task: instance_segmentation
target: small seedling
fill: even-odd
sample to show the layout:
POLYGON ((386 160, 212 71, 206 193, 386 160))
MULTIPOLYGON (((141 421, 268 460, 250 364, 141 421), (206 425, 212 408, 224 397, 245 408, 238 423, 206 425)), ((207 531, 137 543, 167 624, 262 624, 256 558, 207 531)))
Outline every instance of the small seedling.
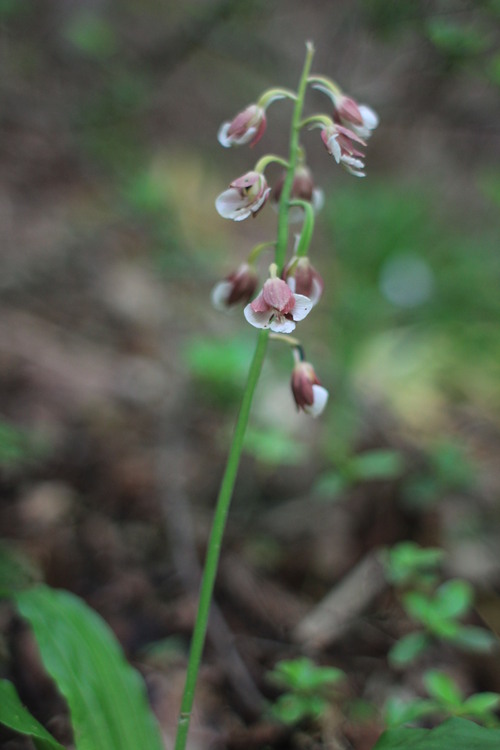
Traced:
POLYGON ((278 662, 274 669, 268 673, 268 677, 275 685, 286 690, 271 707, 270 712, 273 717, 286 724, 292 725, 304 720, 310 719, 315 720, 324 715, 330 705, 333 688, 344 679, 345 675, 343 671, 334 667, 318 666, 307 657, 278 662))
POLYGON ((411 701, 405 701, 398 697, 390 698, 387 702, 384 710, 386 727, 394 728, 431 716, 438 715, 445 718, 453 716, 471 719, 488 727, 495 727, 499 725, 495 710, 500 706, 500 695, 492 692, 477 693, 466 698, 451 677, 444 672, 437 670, 428 670, 422 678, 429 698, 418 698, 411 701))

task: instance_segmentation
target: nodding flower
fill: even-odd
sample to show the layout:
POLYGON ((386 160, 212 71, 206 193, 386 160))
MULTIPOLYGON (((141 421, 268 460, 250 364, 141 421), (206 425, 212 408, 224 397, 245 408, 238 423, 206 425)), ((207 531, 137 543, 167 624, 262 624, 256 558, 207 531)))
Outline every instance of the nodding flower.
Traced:
POLYGON ((271 190, 267 183, 266 179, 262 173, 254 171, 250 171, 230 183, 229 189, 220 194, 215 201, 216 209, 221 216, 236 221, 240 221, 247 218, 251 215, 255 216, 261 209, 268 198, 271 190))
POLYGON ((344 95, 334 98, 335 115, 334 119, 339 121, 340 124, 352 129, 360 137, 366 139, 370 137, 374 129, 378 126, 379 122, 378 116, 373 109, 366 105, 359 104, 353 99, 344 95))
POLYGON ((322 413, 326 405, 329 396, 328 392, 321 384, 312 365, 304 361, 297 361, 293 369, 291 380, 291 387, 293 396, 298 409, 303 411, 311 416, 316 417, 322 413))
POLYGON ((313 307, 311 300, 306 296, 294 293, 285 281, 276 277, 272 277, 265 282, 262 290, 255 300, 245 307, 244 314, 247 321, 256 328, 267 329, 279 333, 289 333, 295 329, 296 322, 303 320, 313 307))
POLYGON ((266 114, 264 108, 256 104, 252 104, 236 115, 232 121, 223 123, 218 132, 218 139, 222 146, 228 148, 234 145, 243 145, 249 143, 250 146, 254 146, 264 134, 267 125, 266 114))
POLYGON ((366 146, 366 142, 354 131, 336 123, 332 122, 330 125, 326 125, 322 128, 321 135, 324 144, 327 150, 334 158, 336 162, 340 164, 351 174, 361 177, 365 176, 364 167, 364 153, 359 150, 359 146, 366 146))
MULTIPOLYGON (((306 165, 298 165, 295 171, 291 192, 291 200, 297 199, 309 202, 313 207, 315 213, 319 212, 323 206, 324 202, 323 190, 315 187, 311 171, 306 165)), ((286 176, 286 171, 278 180, 273 189, 271 196, 271 201, 273 205, 278 206, 286 176)), ((304 210, 298 206, 290 206, 288 217, 290 223, 298 222, 303 220, 304 210)))
POLYGON ((258 281, 258 276, 254 266, 247 263, 242 263, 237 269, 215 285, 212 291, 211 296, 212 303, 215 308, 219 310, 225 310, 239 303, 247 304, 255 292, 258 281))
POLYGON ((303 295, 309 298, 313 306, 317 304, 323 292, 324 284, 322 277, 313 266, 307 256, 301 257, 294 256, 285 266, 283 270, 282 277, 293 292, 303 295))

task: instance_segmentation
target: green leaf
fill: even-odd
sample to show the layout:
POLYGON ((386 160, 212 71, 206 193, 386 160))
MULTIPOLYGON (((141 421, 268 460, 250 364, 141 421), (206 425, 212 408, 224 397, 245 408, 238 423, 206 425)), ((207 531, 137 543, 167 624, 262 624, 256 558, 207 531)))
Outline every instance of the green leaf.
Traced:
POLYGON ((463 702, 463 696, 450 676, 437 670, 430 670, 425 673, 423 678, 425 686, 430 696, 437 700, 441 705, 445 704, 448 707, 460 708, 463 702))
POLYGON ((437 590, 435 596, 436 605, 440 615, 444 618, 458 618, 465 614, 469 609, 473 601, 474 595, 471 585, 465 581, 460 579, 455 579, 442 584, 437 590))
POLYGON ((465 719, 457 718, 451 718, 433 730, 419 729, 395 729, 384 732, 372 750, 497 750, 500 746, 500 729, 488 729, 465 719))
POLYGON ((273 705, 269 711, 273 717, 286 724, 294 724, 308 715, 308 707, 303 697, 293 694, 286 694, 279 697, 277 701, 273 705))
POLYGON ((432 614, 434 607, 433 601, 423 594, 415 591, 411 591, 404 595, 402 599, 403 604, 408 614, 416 620, 422 622, 427 623, 432 614))
POLYGON ((391 665, 398 667, 406 666, 410 663, 426 649, 429 644, 429 638, 423 631, 410 633, 399 640, 391 649, 388 655, 391 665))
POLYGON ((482 653, 487 653, 498 647, 499 642, 496 636, 484 628, 473 626, 460 626, 457 632, 452 639, 454 644, 465 650, 482 653))
POLYGON ((412 700, 411 702, 403 700, 397 697, 392 697, 387 700, 384 709, 384 718, 386 726, 391 729, 427 716, 441 711, 434 701, 419 699, 412 700))
POLYGON ((373 450, 353 457, 349 463, 349 472, 358 480, 368 481, 369 480, 377 480, 392 479, 400 476, 404 469, 404 462, 400 453, 393 450, 373 450))
POLYGON ((269 677, 276 683, 284 687, 290 688, 297 692, 306 692, 319 691, 323 688, 331 686, 343 679, 345 675, 342 670, 332 667, 317 666, 314 662, 306 657, 296 659, 283 661, 277 663, 273 671, 269 673, 269 677))
POLYGON ((500 697, 499 693, 487 692, 471 695, 462 705, 462 712, 465 714, 481 716, 497 709, 500 704, 500 697))
POLYGON ((443 550, 436 548, 423 548, 414 542, 409 541, 399 543, 388 550, 385 555, 385 564, 388 580, 392 583, 398 585, 402 585, 408 582, 413 578, 417 577, 420 579, 436 569, 442 561, 444 554, 443 550))
POLYGON ((42 750, 64 750, 63 746, 56 741, 50 734, 29 712, 22 704, 13 684, 6 680, 0 680, 0 722, 11 729, 24 735, 31 737, 36 746, 42 750))
POLYGON ((69 593, 40 586, 17 594, 15 599, 21 615, 30 623, 40 650, 42 662, 68 703, 74 730, 77 750, 159 750, 163 747, 153 715, 147 703, 144 686, 138 674, 127 662, 117 641, 104 621, 80 599, 69 593))

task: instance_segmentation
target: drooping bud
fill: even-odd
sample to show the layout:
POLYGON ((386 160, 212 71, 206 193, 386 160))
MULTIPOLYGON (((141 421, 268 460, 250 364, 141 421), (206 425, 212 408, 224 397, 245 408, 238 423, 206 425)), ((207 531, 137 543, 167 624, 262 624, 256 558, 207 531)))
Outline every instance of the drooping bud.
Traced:
POLYGON ((236 270, 214 286, 211 295, 212 303, 217 310, 226 310, 230 307, 240 303, 246 304, 252 297, 256 289, 258 281, 258 276, 254 266, 244 263, 236 270))
POLYGON ((323 292, 324 287, 324 283, 321 276, 314 267, 307 256, 303 257, 294 256, 284 267, 282 276, 294 293, 302 294, 309 298, 312 302, 313 306, 317 304, 323 292))
POLYGON ((304 361, 300 361, 295 364, 292 372, 291 383, 292 393, 298 409, 301 409, 311 416, 315 417, 320 415, 324 409, 328 400, 328 391, 321 384, 317 377, 313 367, 310 363, 304 361))
MULTIPOLYGON (((313 177, 309 168, 304 165, 298 165, 295 171, 291 192, 291 200, 303 200, 311 203, 315 212, 320 211, 324 203, 323 191, 319 188, 315 188, 313 177)), ((272 205, 278 206, 286 176, 286 172, 284 172, 274 186, 271 196, 272 205)), ((296 206, 292 206, 289 211, 289 221, 292 223, 302 221, 304 213, 303 209, 296 206)))
POLYGON ((252 147, 258 142, 264 133, 267 125, 266 116, 264 108, 253 103, 237 115, 232 121, 223 123, 218 132, 218 140, 224 147, 228 148, 234 145, 241 145, 249 143, 252 147))

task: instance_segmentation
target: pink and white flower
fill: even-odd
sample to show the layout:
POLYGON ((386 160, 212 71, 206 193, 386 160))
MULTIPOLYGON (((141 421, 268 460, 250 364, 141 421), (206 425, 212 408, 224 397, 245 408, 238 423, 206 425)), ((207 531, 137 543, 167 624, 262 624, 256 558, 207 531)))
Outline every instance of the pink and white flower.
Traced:
POLYGON ((264 108, 253 103, 237 115, 232 121, 223 123, 218 132, 218 139, 222 146, 228 148, 234 145, 241 145, 249 143, 250 146, 254 146, 260 139, 264 133, 267 125, 266 114, 264 108))
MULTIPOLYGON (((324 198, 323 191, 315 186, 311 171, 306 165, 299 165, 296 169, 292 186, 291 195, 291 199, 297 199, 310 202, 316 214, 320 211, 324 204, 324 198)), ((271 199, 273 205, 278 206, 286 175, 285 171, 275 185, 272 192, 271 199)), ((290 223, 298 222, 303 220, 304 214, 303 209, 297 206, 292 206, 289 210, 288 218, 290 223)))
POLYGON ((310 363, 304 361, 300 361, 296 363, 292 372, 291 383, 292 392, 298 409, 301 409, 311 416, 316 417, 322 413, 326 405, 329 396, 328 392, 321 384, 317 377, 313 367, 310 363))
POLYGON ((368 139, 379 123, 379 118, 376 112, 366 104, 359 104, 352 98, 345 95, 335 86, 325 80, 317 82, 314 87, 327 95, 332 100, 334 107, 334 118, 339 124, 349 128, 362 138, 368 139))
POLYGON ((317 304, 323 292, 324 284, 322 277, 313 266, 308 257, 300 257, 294 256, 284 268, 282 276, 292 291, 309 298, 313 307, 317 304))
POLYGON ((321 137, 328 152, 333 155, 336 162, 340 164, 351 174, 361 177, 365 176, 364 169, 364 154, 359 149, 357 145, 366 146, 366 142, 354 131, 336 123, 324 127, 321 132, 321 137))
POLYGON ((303 320, 313 307, 312 301, 306 296, 294 293, 285 281, 276 277, 272 277, 265 282, 262 290, 255 300, 245 307, 244 314, 247 321, 252 325, 258 328, 267 329, 279 333, 289 333, 295 329, 296 322, 303 320))
POLYGON ((341 124, 352 129, 360 137, 366 139, 370 137, 373 130, 379 125, 379 118, 375 111, 367 105, 359 104, 353 99, 344 95, 334 98, 335 114, 341 124))
POLYGON ((251 171, 231 182, 229 188, 218 196, 215 203, 216 209, 221 216, 236 221, 240 221, 247 218, 251 215, 255 216, 263 206, 269 196, 271 189, 267 184, 266 178, 261 172, 251 171))
POLYGON ((253 295, 256 289, 258 281, 258 276, 255 268, 247 263, 243 263, 236 270, 214 286, 211 295, 211 300, 214 307, 219 310, 224 311, 233 306, 239 303, 247 303, 253 295))

